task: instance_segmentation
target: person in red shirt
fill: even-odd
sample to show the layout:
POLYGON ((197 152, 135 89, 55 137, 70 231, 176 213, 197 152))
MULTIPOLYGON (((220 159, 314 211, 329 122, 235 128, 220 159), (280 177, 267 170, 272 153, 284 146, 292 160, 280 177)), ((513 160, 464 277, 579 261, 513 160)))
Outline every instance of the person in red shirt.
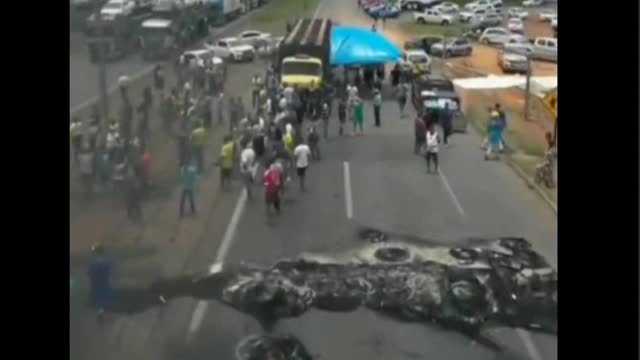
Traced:
POLYGON ((280 212, 280 202, 281 180, 281 172, 278 167, 276 163, 273 163, 265 173, 263 178, 266 192, 265 190, 266 209, 268 214, 271 204, 279 215, 280 212))
POLYGON ((420 113, 416 116, 415 123, 415 127, 414 154, 418 154, 420 150, 424 145, 426 141, 426 128, 422 113, 420 113))

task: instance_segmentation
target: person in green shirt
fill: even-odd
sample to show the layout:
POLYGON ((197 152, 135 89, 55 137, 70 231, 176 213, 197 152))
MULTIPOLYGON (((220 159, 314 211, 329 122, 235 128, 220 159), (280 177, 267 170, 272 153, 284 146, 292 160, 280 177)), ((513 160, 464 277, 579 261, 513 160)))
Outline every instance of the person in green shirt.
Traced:
POLYGON ((221 170, 221 186, 224 190, 227 183, 230 182, 231 178, 234 161, 234 144, 231 136, 227 135, 224 139, 222 148, 221 149, 220 158, 219 162, 221 170))
POLYGON ((364 117, 363 108, 363 104, 362 100, 358 97, 354 99, 354 108, 353 112, 354 116, 353 121, 353 131, 355 136, 357 133, 357 128, 359 128, 359 135, 363 135, 363 127, 364 117))
POLYGON ((381 123, 380 114, 382 102, 382 96, 379 90, 375 88, 374 93, 374 97, 373 101, 374 111, 375 124, 376 128, 381 126, 380 121, 381 123))
POLYGON ((202 121, 197 121, 196 125, 194 129, 191 134, 192 153, 197 167, 198 173, 202 174, 204 170, 204 146, 206 141, 206 137, 207 133, 202 121))

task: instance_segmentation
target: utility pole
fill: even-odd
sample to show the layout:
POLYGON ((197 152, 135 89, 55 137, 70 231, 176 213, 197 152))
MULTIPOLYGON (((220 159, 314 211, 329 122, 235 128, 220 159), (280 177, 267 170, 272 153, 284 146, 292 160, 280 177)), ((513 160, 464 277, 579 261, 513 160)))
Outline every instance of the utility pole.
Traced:
POLYGON ((527 61, 526 81, 525 90, 524 112, 524 117, 526 121, 530 120, 529 114, 530 100, 530 88, 531 66, 531 60, 529 55, 526 55, 527 61))
POLYGON ((109 115, 109 109, 107 85, 106 74, 106 65, 105 61, 106 53, 106 38, 104 29, 104 25, 101 14, 99 2, 96 2, 94 13, 95 22, 97 31, 96 36, 98 40, 97 57, 98 55, 98 78, 100 110, 104 124, 107 124, 109 115))

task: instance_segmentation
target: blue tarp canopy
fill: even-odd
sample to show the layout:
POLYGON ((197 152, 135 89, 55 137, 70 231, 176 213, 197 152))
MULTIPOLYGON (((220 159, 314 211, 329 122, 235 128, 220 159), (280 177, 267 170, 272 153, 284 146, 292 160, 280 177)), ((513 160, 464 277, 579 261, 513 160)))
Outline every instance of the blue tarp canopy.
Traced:
POLYGON ((334 26, 332 30, 331 43, 331 64, 339 66, 342 65, 373 65, 400 61, 404 53, 396 45, 379 33, 371 30, 357 27, 334 26))

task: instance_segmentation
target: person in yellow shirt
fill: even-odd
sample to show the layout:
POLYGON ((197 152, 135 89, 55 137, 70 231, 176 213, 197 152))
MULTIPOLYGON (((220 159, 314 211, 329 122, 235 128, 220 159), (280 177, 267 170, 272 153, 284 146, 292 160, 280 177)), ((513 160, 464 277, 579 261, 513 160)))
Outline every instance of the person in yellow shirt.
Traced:
POLYGON ((191 134, 191 141, 192 151, 197 168, 199 173, 202 174, 204 170, 204 147, 206 140, 207 133, 205 128, 202 122, 198 121, 195 128, 191 134))
POLYGON ((221 169, 221 188, 225 190, 225 185, 230 182, 231 178, 234 161, 234 151, 235 145, 233 141, 231 136, 227 135, 223 141, 223 145, 221 149, 219 164, 221 169))
POLYGON ((291 132, 287 132, 287 133, 284 138, 284 142, 286 147, 288 151, 292 153, 294 149, 294 141, 293 136, 291 132))

